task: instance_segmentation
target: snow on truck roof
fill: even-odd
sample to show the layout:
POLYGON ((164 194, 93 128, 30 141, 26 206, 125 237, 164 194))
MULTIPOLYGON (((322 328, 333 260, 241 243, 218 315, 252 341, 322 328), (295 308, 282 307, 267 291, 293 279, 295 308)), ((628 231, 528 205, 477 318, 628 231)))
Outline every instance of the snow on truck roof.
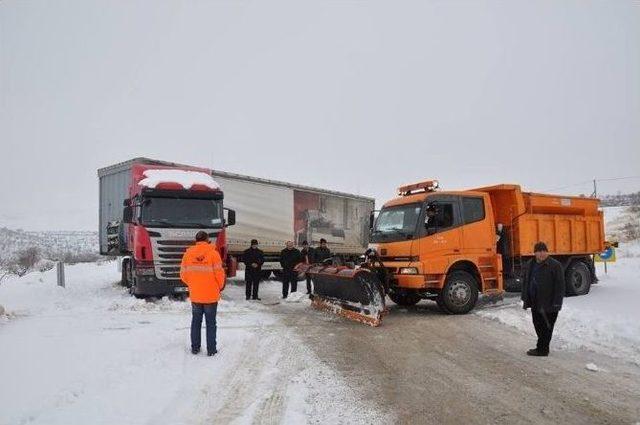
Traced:
POLYGON ((195 185, 202 185, 214 190, 220 189, 220 187, 216 181, 209 174, 198 171, 191 171, 172 169, 148 169, 143 172, 144 177, 138 184, 145 187, 154 188, 163 183, 173 183, 181 185, 185 189, 189 189, 195 185))

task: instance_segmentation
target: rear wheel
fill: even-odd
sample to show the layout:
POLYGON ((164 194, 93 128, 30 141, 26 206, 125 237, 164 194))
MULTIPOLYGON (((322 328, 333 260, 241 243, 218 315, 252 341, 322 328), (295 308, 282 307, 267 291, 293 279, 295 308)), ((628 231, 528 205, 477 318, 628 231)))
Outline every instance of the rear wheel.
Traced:
POLYGON ((390 299, 396 304, 402 306, 412 306, 418 303, 422 298, 417 294, 409 292, 394 292, 389 294, 390 299))
POLYGON ((566 278, 566 293, 569 295, 586 295, 590 290, 591 280, 591 274, 586 264, 580 261, 573 261, 566 270, 565 280, 566 278))
POLYGON ((443 289, 441 293, 442 304, 451 314, 466 314, 474 308, 478 298, 478 288, 476 280, 472 275, 465 271, 457 270, 448 275, 443 289))

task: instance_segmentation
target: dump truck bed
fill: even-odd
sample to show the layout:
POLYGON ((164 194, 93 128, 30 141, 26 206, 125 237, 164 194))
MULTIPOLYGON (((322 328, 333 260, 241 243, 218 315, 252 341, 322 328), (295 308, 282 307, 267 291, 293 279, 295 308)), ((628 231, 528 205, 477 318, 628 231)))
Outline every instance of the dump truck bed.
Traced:
POLYGON ((489 193, 492 201, 495 222, 504 224, 510 242, 510 256, 526 256, 533 255, 533 245, 540 240, 546 243, 551 253, 555 255, 581 255, 601 252, 604 248, 604 224, 603 213, 599 209, 599 199, 592 198, 522 192, 520 185, 496 185, 472 190, 489 193))

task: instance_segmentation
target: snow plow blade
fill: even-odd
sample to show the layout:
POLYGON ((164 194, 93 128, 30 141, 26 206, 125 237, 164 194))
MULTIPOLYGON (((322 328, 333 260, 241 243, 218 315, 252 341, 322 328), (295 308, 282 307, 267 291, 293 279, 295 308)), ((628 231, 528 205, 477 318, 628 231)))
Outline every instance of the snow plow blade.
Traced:
POLYGON ((311 296, 312 304, 314 308, 331 312, 351 320, 374 326, 379 326, 383 317, 386 312, 384 287, 375 273, 365 268, 354 269, 346 267, 324 266, 312 266, 307 271, 313 282, 313 292, 311 296))

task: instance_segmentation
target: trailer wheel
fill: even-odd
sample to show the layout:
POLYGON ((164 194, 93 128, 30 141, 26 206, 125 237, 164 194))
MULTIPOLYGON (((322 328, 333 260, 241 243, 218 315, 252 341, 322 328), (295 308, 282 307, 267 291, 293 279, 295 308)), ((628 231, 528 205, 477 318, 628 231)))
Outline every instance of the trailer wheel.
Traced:
POLYGON ((474 277, 466 271, 456 270, 448 275, 443 289, 441 293, 443 306, 452 314, 466 314, 474 308, 478 298, 478 288, 477 283, 474 277))
POLYGON ((422 298, 417 294, 409 292, 393 292, 389 294, 389 298, 396 304, 402 306, 412 306, 418 303, 422 298))
POLYGON ((590 291, 591 279, 591 274, 586 264, 581 261, 573 261, 566 270, 565 280, 566 278, 566 291, 567 295, 585 295, 590 291))

